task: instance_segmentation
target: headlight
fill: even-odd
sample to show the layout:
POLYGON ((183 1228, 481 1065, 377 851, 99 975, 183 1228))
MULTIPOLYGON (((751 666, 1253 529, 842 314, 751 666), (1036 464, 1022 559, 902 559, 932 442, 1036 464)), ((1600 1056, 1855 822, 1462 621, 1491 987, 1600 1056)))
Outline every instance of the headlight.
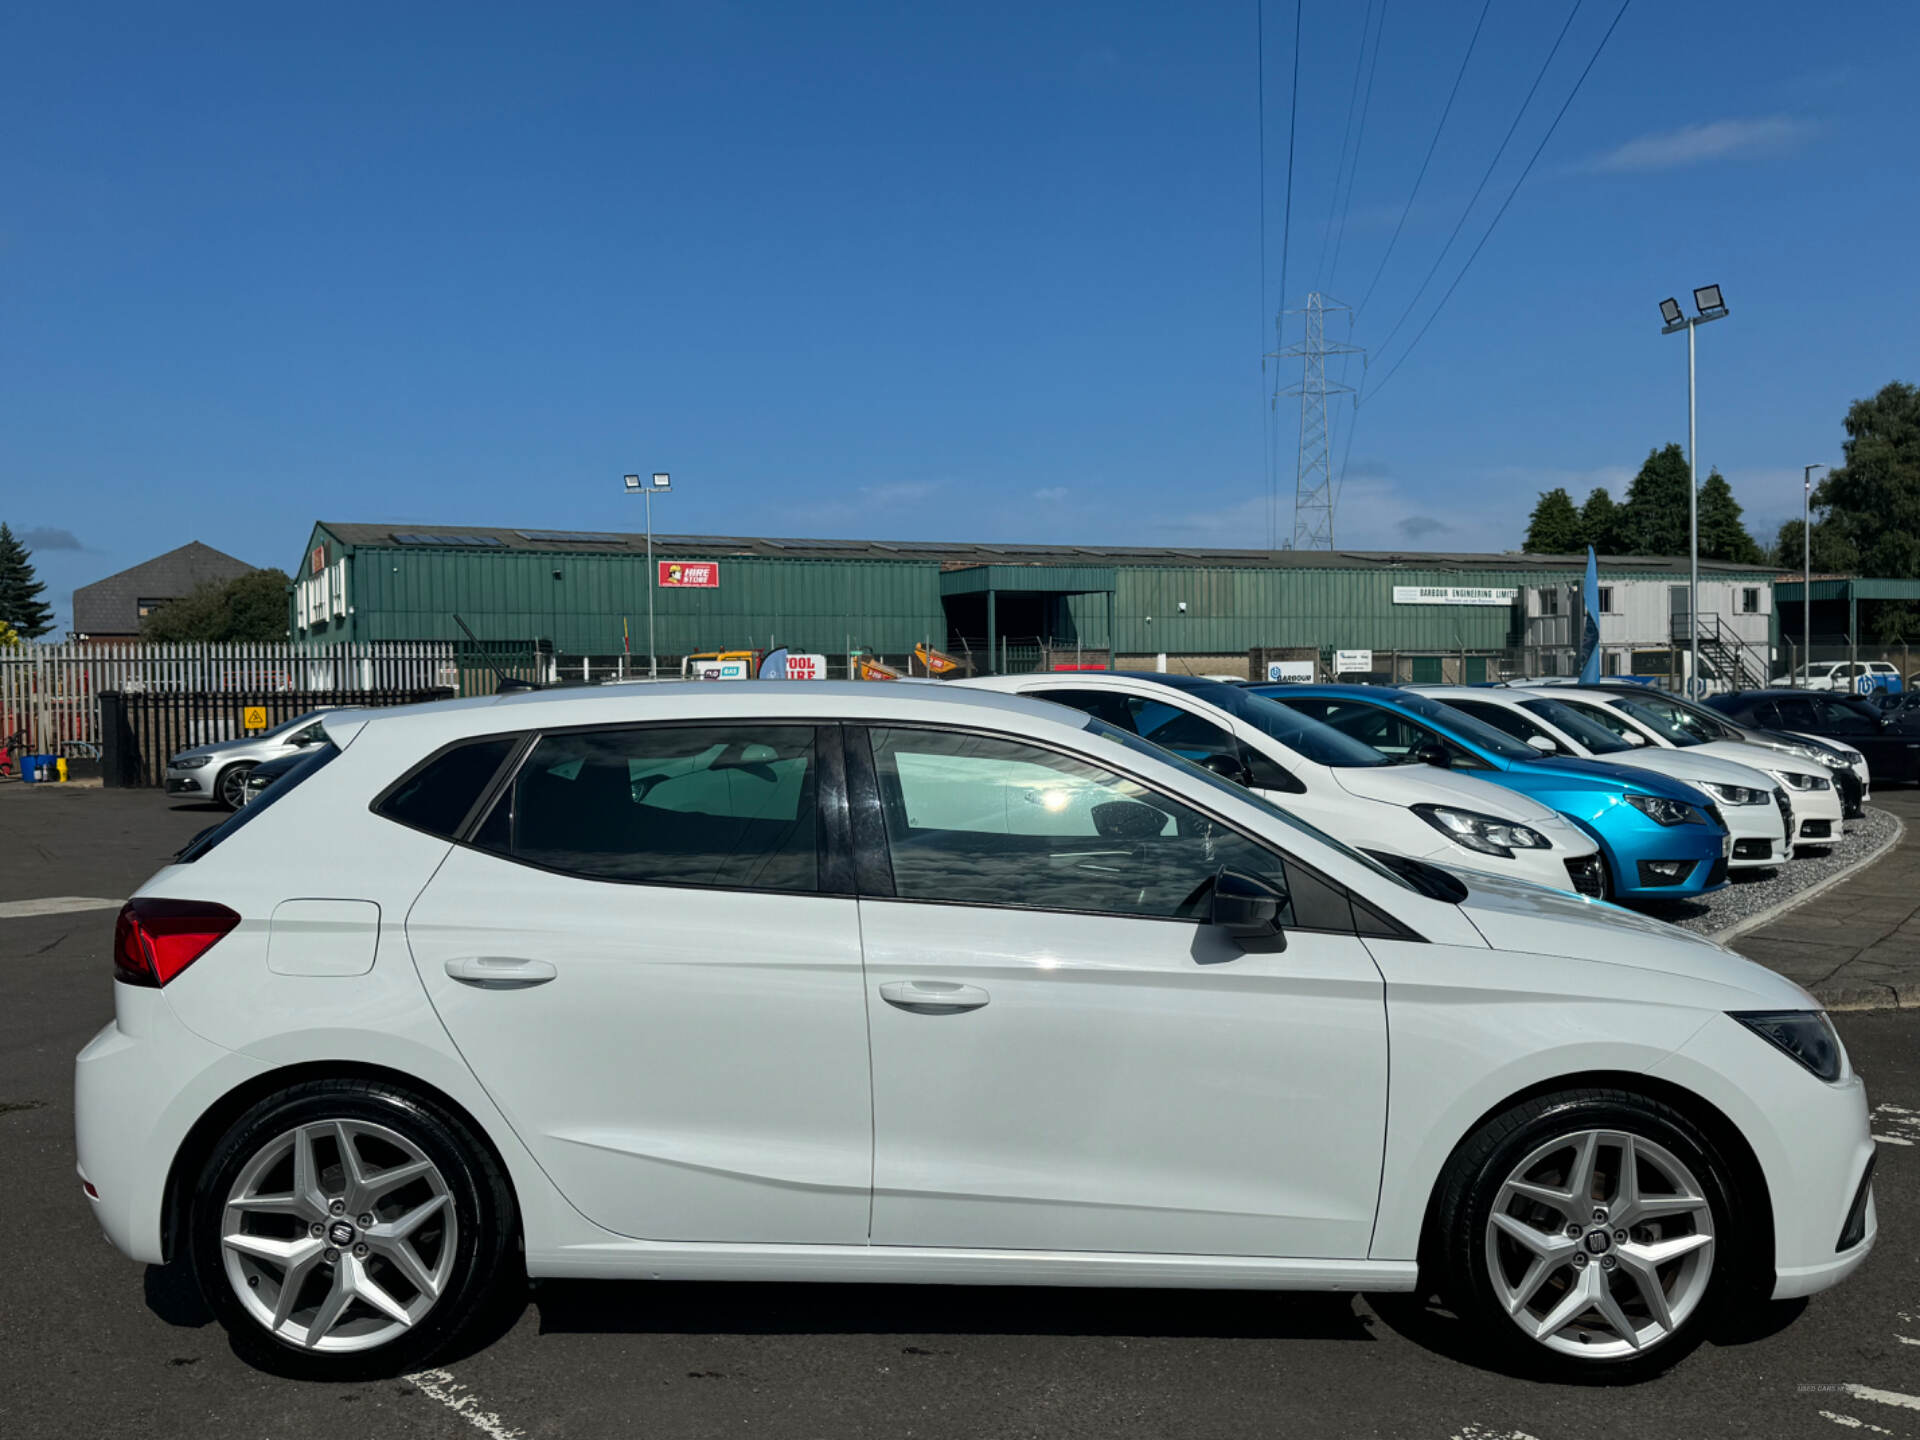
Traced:
POLYGON ((1721 803, 1733 806, 1752 806, 1770 803, 1772 795, 1765 790, 1712 782, 1701 782, 1700 787, 1721 803))
POLYGON ((1796 1060, 1817 1077, 1829 1082, 1837 1080, 1842 1070, 1844 1050, 1829 1017, 1822 1011, 1791 1011, 1787 1012, 1729 1012, 1731 1017, 1796 1060))
POLYGON ((206 766, 210 761, 212 757, 208 756, 188 756, 174 758, 168 762, 169 768, 184 770, 196 769, 206 766))
POLYGON ((1698 808, 1687 803, 1663 797, 1634 794, 1629 794, 1624 797, 1628 803, 1663 826, 1674 826, 1684 824, 1706 824, 1706 818, 1698 808))
POLYGON ((1452 840, 1470 849, 1510 859, 1514 850, 1542 850, 1551 848, 1551 841, 1531 828, 1484 814, 1438 805, 1424 804, 1411 807, 1414 813, 1452 840))
POLYGON ((1804 792, 1829 790, 1833 787, 1831 780, 1824 776, 1818 776, 1802 772, 1779 772, 1780 777, 1787 786, 1796 791, 1804 792))

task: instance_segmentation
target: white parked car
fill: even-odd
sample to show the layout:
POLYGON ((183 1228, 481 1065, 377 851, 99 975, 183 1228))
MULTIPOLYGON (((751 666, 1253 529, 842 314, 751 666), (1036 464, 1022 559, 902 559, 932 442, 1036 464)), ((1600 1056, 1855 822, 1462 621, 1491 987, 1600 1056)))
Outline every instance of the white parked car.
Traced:
POLYGON ((1552 696, 1628 741, 1719 757, 1766 772, 1788 790, 1795 821, 1793 840, 1795 847, 1828 849, 1838 842, 1843 832, 1843 803, 1828 768, 1815 761, 1800 760, 1778 749, 1715 737, 1716 731, 1690 712, 1689 708, 1660 693, 1564 686, 1551 689, 1552 696))
POLYGON ((77 1057, 78 1178, 111 1243, 141 1263, 182 1257, 243 1354, 311 1376, 412 1371, 445 1347, 520 1276, 1441 1291, 1480 1338, 1562 1371, 1635 1375, 1677 1358, 1722 1309, 1825 1290, 1864 1261, 1876 1232, 1865 1089, 1813 997, 1780 976, 1676 928, 1560 891, 1404 861, 1404 878, 1227 781, 1067 708, 953 686, 748 683, 519 693, 330 717, 327 745, 140 887, 115 933, 114 1018, 77 1057))
POLYGON ((1095 716, 1237 781, 1352 846, 1496 873, 1599 897, 1605 878, 1594 838, 1540 801, 1464 774, 1421 764, 1402 764, 1334 728, 1247 690, 1198 677, 1155 673, 1076 672, 988 677, 952 683, 1051 700, 1095 716))
POLYGON ((1887 661, 1821 661, 1801 666, 1788 678, 1775 683, 1801 689, 1867 694, 1879 691, 1900 692, 1903 688, 1899 668, 1887 661))
POLYGON ((1792 858, 1793 813, 1787 792, 1769 773, 1714 755, 1627 740, 1575 708, 1537 690, 1425 685, 1413 688, 1478 719, 1546 754, 1590 758, 1667 775, 1702 790, 1717 803, 1732 840, 1729 869, 1772 868, 1792 858))

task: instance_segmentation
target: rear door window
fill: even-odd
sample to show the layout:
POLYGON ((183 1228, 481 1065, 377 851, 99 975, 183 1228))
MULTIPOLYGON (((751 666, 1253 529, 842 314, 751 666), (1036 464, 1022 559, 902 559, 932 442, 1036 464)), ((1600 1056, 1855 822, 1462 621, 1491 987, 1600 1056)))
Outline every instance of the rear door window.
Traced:
POLYGON ((590 879, 809 893, 819 889, 816 734, 812 726, 721 725, 632 729, 546 735, 540 739, 477 832, 475 844, 509 858, 590 879))

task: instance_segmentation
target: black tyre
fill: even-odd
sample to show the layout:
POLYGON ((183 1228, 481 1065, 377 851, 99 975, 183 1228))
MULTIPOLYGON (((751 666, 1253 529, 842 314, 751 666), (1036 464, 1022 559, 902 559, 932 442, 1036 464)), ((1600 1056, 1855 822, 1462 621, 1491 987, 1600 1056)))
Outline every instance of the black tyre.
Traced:
POLYGON ((198 1286, 244 1358, 269 1370, 311 1378, 355 1378, 408 1372, 516 1292, 523 1276, 517 1250, 517 1216, 509 1187, 490 1151, 455 1117, 399 1085, 365 1080, 320 1080, 293 1086, 246 1111, 216 1145, 199 1175, 187 1207, 189 1251, 198 1286))
POLYGON ((1732 1170, 1705 1134, 1684 1115, 1662 1102, 1625 1091, 1582 1089, 1523 1101, 1484 1125, 1456 1151, 1436 1197, 1428 1250, 1441 1287, 1451 1306, 1510 1364, 1555 1378, 1626 1381, 1658 1373, 1688 1352, 1749 1274, 1749 1237, 1738 1230, 1732 1170))
POLYGON ((255 767, 253 763, 236 763, 222 770, 216 780, 213 797, 218 804, 231 811, 238 810, 245 802, 245 791, 248 778, 255 767))

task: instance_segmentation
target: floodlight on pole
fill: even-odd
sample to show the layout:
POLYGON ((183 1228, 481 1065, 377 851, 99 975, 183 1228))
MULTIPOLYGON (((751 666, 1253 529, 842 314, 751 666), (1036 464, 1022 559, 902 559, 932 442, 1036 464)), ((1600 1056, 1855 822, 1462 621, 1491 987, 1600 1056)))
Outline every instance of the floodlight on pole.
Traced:
POLYGON ((651 502, 655 494, 667 494, 672 490, 669 472, 651 472, 650 483, 643 485, 639 474, 624 475, 625 492, 642 494, 646 501, 646 577, 648 609, 649 678, 658 679, 655 621, 655 602, 654 593, 658 579, 653 557, 651 514, 651 502))
POLYGON ((1719 284, 1712 284, 1694 289, 1694 299, 1698 315, 1682 319, 1678 303, 1670 298, 1659 305, 1663 321, 1662 334, 1672 334, 1684 329, 1688 337, 1689 574, 1688 616, 1689 662, 1684 688, 1691 695, 1700 684, 1698 660, 1698 488, 1696 442, 1696 372, 1694 332, 1699 325, 1725 317, 1728 312, 1719 284))

